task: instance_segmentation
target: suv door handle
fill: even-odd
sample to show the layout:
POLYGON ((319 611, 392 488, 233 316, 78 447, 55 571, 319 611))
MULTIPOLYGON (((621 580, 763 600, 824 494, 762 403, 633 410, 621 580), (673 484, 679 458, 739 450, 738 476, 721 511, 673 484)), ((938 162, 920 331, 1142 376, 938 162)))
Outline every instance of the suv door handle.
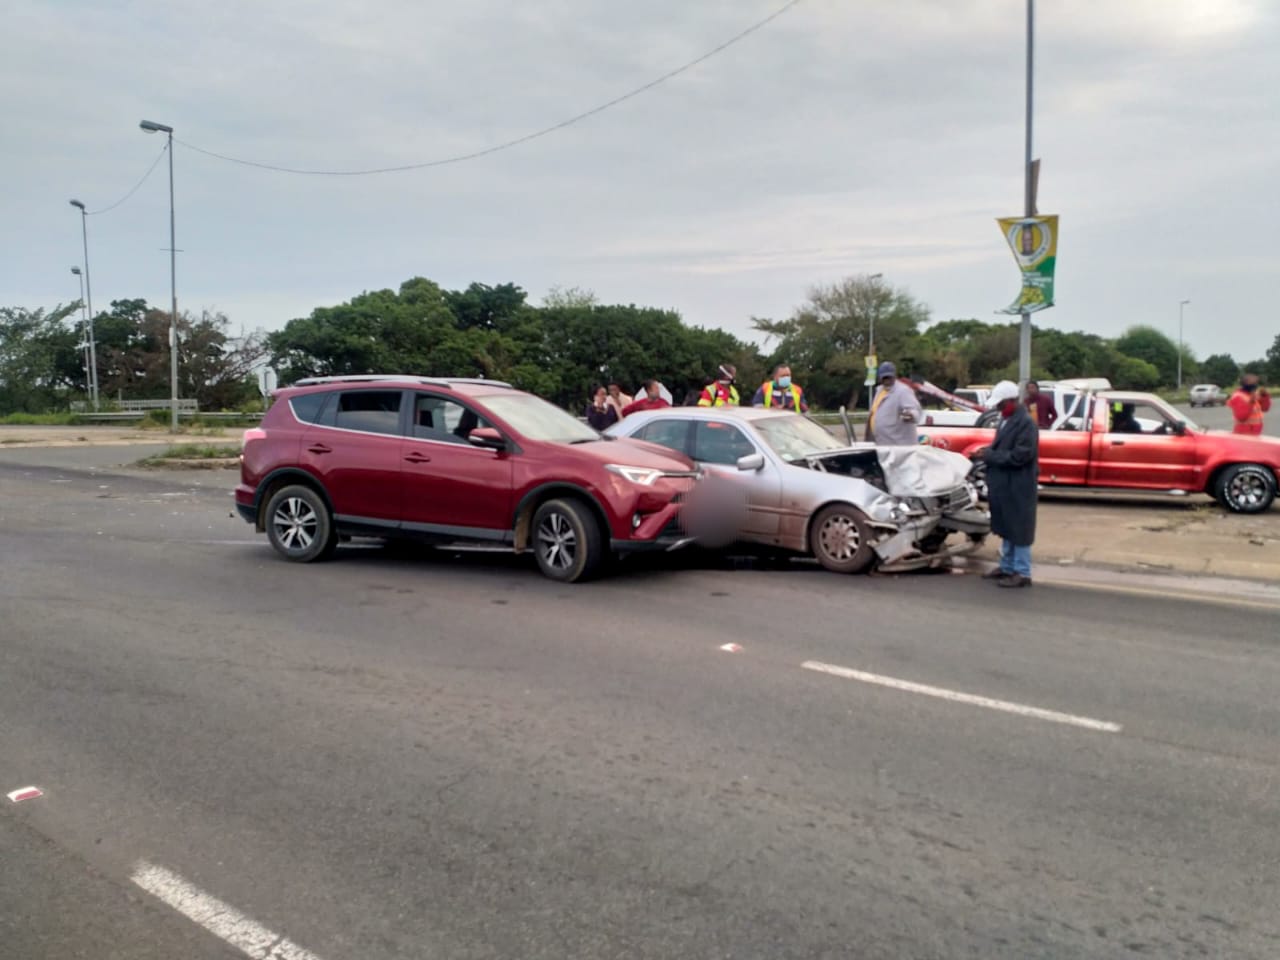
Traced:
POLYGON ((1120 447, 1125 446, 1125 441, 1121 440, 1112 440, 1112 446, 1116 447, 1120 447))
POLYGON ((430 462, 431 457, 417 452, 414 452, 404 458, 408 462, 417 464, 420 463, 430 462))
POLYGON ((315 454, 323 454, 332 452, 332 448, 322 443, 317 443, 308 447, 308 451, 315 454))

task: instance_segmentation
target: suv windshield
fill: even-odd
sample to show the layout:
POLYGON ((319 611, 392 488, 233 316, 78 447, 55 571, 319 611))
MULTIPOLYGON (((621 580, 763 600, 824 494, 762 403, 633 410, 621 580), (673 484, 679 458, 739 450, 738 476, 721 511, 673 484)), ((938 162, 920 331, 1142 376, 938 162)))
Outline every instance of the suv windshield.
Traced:
POLYGON ((595 430, 549 402, 528 394, 512 393, 488 395, 480 399, 495 415, 508 423, 511 427, 531 440, 572 443, 602 439, 595 430))
POLYGON ((822 426, 801 416, 793 414, 755 419, 752 424, 768 445, 785 460, 789 462, 820 452, 844 449, 847 445, 838 440, 822 426))

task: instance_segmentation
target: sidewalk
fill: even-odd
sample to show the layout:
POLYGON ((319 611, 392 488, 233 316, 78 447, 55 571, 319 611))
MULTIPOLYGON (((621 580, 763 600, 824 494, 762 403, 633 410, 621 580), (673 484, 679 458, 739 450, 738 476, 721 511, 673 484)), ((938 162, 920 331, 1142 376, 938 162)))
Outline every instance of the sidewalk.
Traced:
MULTIPOLYGON (((1280 506, 1256 516, 1229 515, 1205 496, 1176 501, 1153 498, 1047 494, 1040 499, 1034 558, 1038 565, 1106 567, 1132 573, 1209 575, 1280 583, 1280 506)), ((999 540, 993 536, 976 556, 995 562, 999 540)))

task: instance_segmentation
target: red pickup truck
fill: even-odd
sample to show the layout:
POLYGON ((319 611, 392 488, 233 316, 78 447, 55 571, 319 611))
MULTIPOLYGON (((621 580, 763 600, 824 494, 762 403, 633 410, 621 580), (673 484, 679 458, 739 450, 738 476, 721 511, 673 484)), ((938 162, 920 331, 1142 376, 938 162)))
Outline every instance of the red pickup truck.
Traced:
MULTIPOLYGON (((1280 480, 1280 438, 1238 435, 1201 429, 1160 398, 1148 393, 1104 391, 1080 395, 1075 407, 1049 430, 1041 430, 1039 451, 1040 481, 1043 486, 1097 488, 1179 494, 1204 492, 1214 497, 1228 510, 1240 513, 1260 513, 1272 507, 1280 480)), ((930 444, 974 457, 992 441, 993 428, 924 427, 919 432, 930 444)))

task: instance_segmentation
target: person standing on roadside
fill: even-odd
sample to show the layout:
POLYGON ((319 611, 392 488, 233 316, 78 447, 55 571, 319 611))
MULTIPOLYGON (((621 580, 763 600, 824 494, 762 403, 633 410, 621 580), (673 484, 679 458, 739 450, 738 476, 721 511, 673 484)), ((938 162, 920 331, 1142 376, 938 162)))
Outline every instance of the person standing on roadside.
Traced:
POLYGON ((757 389, 752 401, 752 406, 790 410, 803 413, 809 409, 801 387, 793 383, 790 368, 787 364, 780 364, 775 367, 772 378, 757 389))
POLYGON ((866 439, 882 446, 901 446, 916 445, 918 441, 918 425, 923 422, 924 415, 914 390, 897 379, 896 366, 891 362, 886 361, 878 367, 877 376, 880 387, 873 402, 866 432, 866 439))
POLYGON ((1041 393, 1037 382, 1033 380, 1027 382, 1026 391, 1026 406, 1032 418, 1036 423, 1039 429, 1050 429, 1057 419, 1058 415, 1053 398, 1041 393))
POLYGON ((637 399, 623 408, 622 413, 623 417, 642 411, 669 407, 670 403, 661 395, 661 385, 655 380, 650 379, 644 382, 644 396, 637 399))
POLYGON ((586 408, 585 416, 589 425, 598 431, 603 431, 620 420, 620 410, 608 402, 608 392, 603 385, 593 385, 590 394, 590 400, 586 408))
POLYGON ((1010 381, 1001 381, 993 389, 988 402, 989 408, 999 410, 1000 417, 993 442, 982 452, 981 459, 985 462, 992 531, 1002 539, 999 565, 984 575, 984 579, 995 580, 1000 587, 1016 588, 1032 586, 1031 549, 1035 536, 1038 489, 1038 429, 1026 407, 1019 400, 1018 386, 1010 381))
POLYGON ((1243 375, 1240 388, 1226 401, 1234 416, 1233 434, 1261 435, 1263 427, 1263 415, 1271 409, 1271 399, 1267 390, 1260 385, 1258 375, 1250 373, 1243 375))
POLYGON ((717 379, 704 387, 696 405, 704 407, 739 406, 739 394, 735 386, 736 368, 733 364, 727 363, 719 366, 717 379))
POLYGON ((632 398, 623 392, 620 384, 616 381, 610 381, 607 385, 607 394, 606 403, 615 409, 621 419, 623 409, 632 402, 632 398))

